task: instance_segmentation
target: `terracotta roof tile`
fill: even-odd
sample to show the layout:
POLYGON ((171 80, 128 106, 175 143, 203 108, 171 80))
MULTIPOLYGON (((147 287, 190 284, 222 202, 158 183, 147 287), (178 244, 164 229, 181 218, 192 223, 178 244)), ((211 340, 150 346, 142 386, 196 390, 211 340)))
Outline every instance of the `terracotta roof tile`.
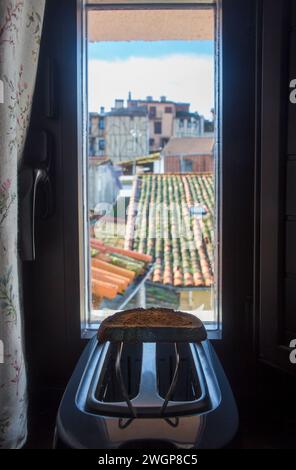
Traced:
POLYGON ((138 176, 134 185, 128 217, 128 227, 125 248, 152 255, 155 261, 155 267, 152 279, 155 282, 178 287, 210 287, 213 283, 213 226, 214 194, 213 175, 167 175, 148 175, 138 176))

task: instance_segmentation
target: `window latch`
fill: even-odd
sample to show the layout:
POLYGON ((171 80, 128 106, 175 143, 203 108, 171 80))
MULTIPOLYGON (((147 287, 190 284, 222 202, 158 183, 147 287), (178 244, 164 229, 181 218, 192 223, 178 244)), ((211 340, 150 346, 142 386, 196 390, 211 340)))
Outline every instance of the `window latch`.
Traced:
POLYGON ((25 151, 24 162, 19 174, 20 182, 20 204, 19 208, 20 214, 20 237, 19 242, 20 254, 22 261, 34 261, 36 257, 35 223, 37 218, 45 220, 51 216, 53 212, 53 194, 50 176, 51 158, 50 140, 47 132, 41 132, 30 137, 27 142, 25 151))

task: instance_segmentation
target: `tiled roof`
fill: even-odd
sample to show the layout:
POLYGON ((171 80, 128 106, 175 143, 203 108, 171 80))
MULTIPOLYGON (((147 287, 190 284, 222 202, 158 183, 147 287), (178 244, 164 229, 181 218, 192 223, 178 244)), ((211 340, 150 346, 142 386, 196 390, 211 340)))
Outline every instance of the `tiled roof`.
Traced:
POLYGON ((180 155, 186 156, 187 155, 210 155, 213 151, 214 139, 206 137, 172 137, 169 141, 164 148, 162 152, 164 156, 168 156, 173 155, 173 156, 180 155))
MULTIPOLYGON (((130 295, 132 291, 143 278, 148 275, 151 268, 151 257, 131 251, 126 251, 121 248, 106 244, 95 238, 90 238, 91 254, 91 266, 93 303, 98 307, 103 299, 107 299, 111 300, 116 299, 118 295, 124 296, 125 294, 130 295)), ((123 302, 123 298, 118 298, 119 305, 123 302)))
POLYGON ((194 174, 180 175, 167 175, 148 175, 138 176, 135 181, 129 207, 125 246, 126 249, 132 249, 152 256, 155 261, 155 268, 152 278, 153 282, 180 287, 210 287, 213 283, 213 235, 214 187, 212 175, 198 175, 194 174))

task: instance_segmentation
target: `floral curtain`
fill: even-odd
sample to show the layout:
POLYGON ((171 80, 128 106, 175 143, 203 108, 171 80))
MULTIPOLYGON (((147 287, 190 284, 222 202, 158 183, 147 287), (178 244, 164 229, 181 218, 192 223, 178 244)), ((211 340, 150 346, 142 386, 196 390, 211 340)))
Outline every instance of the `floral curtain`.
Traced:
POLYGON ((35 81, 45 3, 45 0, 0 0, 0 448, 19 448, 24 445, 27 435, 27 416, 26 373, 22 327, 22 313, 17 244, 18 236, 18 170, 28 126, 35 81))

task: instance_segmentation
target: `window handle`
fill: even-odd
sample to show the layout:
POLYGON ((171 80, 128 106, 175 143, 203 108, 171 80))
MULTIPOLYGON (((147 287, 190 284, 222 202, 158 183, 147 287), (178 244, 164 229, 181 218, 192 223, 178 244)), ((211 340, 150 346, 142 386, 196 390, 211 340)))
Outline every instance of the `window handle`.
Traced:
POLYGON ((35 228, 37 218, 45 220, 53 214, 53 194, 50 176, 51 158, 51 140, 46 132, 42 132, 37 134, 32 134, 32 138, 27 142, 25 156, 25 163, 21 169, 20 174, 20 204, 19 202, 20 231, 19 246, 21 259, 24 261, 34 261, 36 257, 36 251, 35 228))
POLYGON ((20 256, 23 261, 34 261, 36 257, 35 228, 36 218, 46 219, 53 213, 53 200, 52 189, 50 179, 46 170, 41 168, 33 169, 27 167, 22 169, 20 176, 20 256))

